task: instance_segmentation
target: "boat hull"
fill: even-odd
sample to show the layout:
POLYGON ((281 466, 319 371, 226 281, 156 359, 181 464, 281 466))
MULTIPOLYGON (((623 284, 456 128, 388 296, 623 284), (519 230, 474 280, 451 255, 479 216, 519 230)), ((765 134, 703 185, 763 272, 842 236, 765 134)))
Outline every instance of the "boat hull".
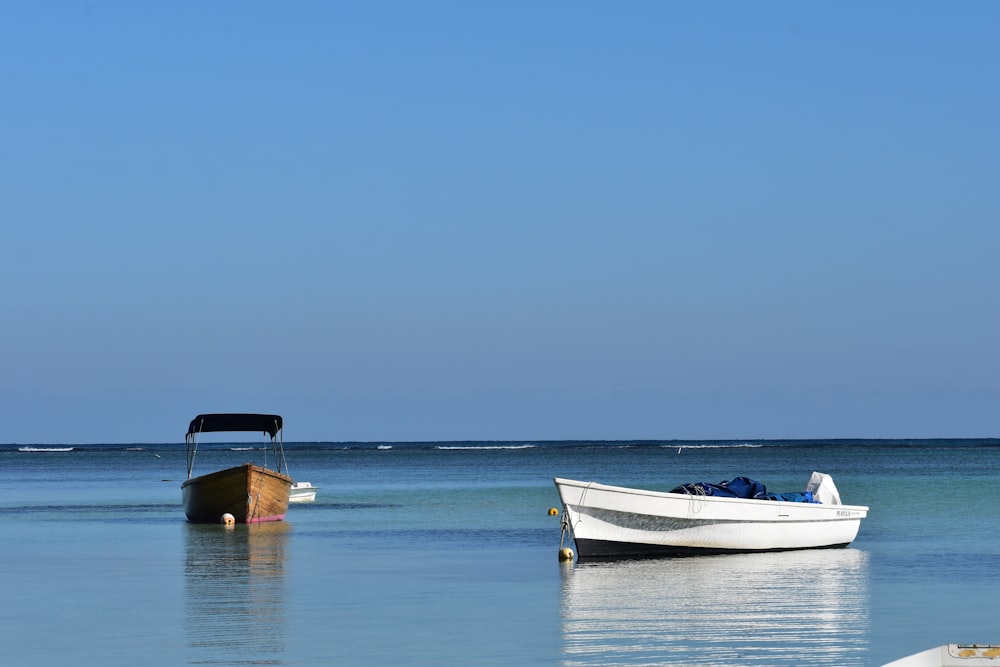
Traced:
POLYGON ((578 559, 638 558, 844 547, 854 540, 869 508, 858 506, 745 499, 656 492, 556 478, 555 482, 576 547, 578 559))
POLYGON ((182 495, 184 511, 189 521, 197 523, 220 523, 225 514, 231 514, 237 523, 253 523, 284 520, 287 513, 292 479, 273 470, 250 464, 246 464, 189 479, 182 483, 182 495))

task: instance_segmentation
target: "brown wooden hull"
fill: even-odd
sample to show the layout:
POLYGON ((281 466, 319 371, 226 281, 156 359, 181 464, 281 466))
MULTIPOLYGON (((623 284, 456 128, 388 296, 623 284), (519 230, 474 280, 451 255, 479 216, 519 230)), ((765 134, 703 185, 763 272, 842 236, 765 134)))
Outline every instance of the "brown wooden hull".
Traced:
POLYGON ((273 470, 250 464, 239 466, 189 479, 182 483, 183 507, 189 521, 199 523, 220 523, 224 514, 231 514, 237 523, 252 523, 283 520, 287 513, 292 478, 273 470))

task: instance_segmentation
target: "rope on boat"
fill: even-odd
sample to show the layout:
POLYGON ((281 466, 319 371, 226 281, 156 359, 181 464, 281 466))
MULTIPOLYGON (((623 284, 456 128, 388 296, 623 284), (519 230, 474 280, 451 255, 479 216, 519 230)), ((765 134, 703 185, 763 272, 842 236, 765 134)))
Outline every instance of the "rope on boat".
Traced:
MULTIPOLYGON (((573 531, 573 527, 570 517, 570 513, 567 505, 564 504, 564 510, 561 519, 561 527, 560 548, 562 548, 565 536, 573 531)), ((584 505, 588 489, 589 490, 594 482, 589 482, 584 488, 579 501, 579 505, 584 505)), ((582 516, 577 521, 578 524, 582 520, 582 516)))
MULTIPOLYGON (((251 523, 255 517, 259 519, 259 510, 261 498, 261 490, 264 484, 264 475, 258 473, 256 494, 248 494, 248 510, 247 523, 251 523)), ((276 460, 277 472, 281 473, 281 462, 283 458, 283 448, 280 457, 276 451, 273 451, 276 460)), ((268 468, 268 446, 262 446, 264 462, 263 467, 268 468)), ((276 440, 273 436, 270 441, 270 449, 276 450, 276 440)), ((277 429, 277 421, 275 425, 277 429)))
POLYGON ((564 507, 564 512, 561 518, 561 522, 560 551, 563 547, 566 535, 572 530, 570 523, 569 514, 564 507))
POLYGON ((564 507, 564 513, 561 519, 561 530, 559 554, 559 562, 572 563, 574 556, 573 550, 563 546, 567 534, 572 530, 570 520, 568 517, 568 508, 564 507))
POLYGON ((579 503, 581 506, 585 505, 585 500, 588 492, 592 486, 594 482, 591 481, 587 483, 581 495, 579 503))
MULTIPOLYGON (((573 533, 573 527, 568 506, 564 504, 563 511, 561 518, 560 553, 563 553, 563 546, 567 535, 573 533)), ((589 482, 584 488, 580 497, 579 504, 584 506, 587 493, 594 482, 589 482)), ((578 524, 582 519, 582 517, 577 520, 578 524)))
POLYGON ((251 522, 253 518, 258 516, 261 496, 261 491, 264 481, 264 474, 257 474, 257 484, 256 495, 248 494, 248 512, 247 523, 251 522))
POLYGON ((690 506, 689 510, 691 514, 699 513, 706 506, 704 501, 708 494, 702 486, 695 484, 697 485, 693 485, 694 491, 690 491, 688 486, 684 486, 684 493, 690 497, 690 506))

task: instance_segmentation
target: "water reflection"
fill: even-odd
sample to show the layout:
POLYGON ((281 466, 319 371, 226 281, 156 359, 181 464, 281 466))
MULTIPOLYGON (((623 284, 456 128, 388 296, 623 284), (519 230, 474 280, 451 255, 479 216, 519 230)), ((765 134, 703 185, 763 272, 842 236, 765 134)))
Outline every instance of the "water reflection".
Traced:
POLYGON ((676 559, 587 563, 564 567, 562 589, 563 665, 803 665, 864 665, 869 637, 868 556, 855 548, 790 552, 693 557, 676 559))
POLYGON ((185 576, 186 592, 185 627, 191 654, 189 664, 264 665, 283 664, 286 627, 286 594, 284 578, 284 551, 290 526, 283 521, 263 524, 228 527, 219 525, 187 524, 185 576))

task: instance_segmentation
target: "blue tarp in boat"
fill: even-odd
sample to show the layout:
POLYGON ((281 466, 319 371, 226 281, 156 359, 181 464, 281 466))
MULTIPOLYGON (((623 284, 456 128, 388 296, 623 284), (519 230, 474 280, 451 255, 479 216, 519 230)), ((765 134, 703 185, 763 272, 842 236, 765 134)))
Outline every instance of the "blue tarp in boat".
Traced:
POLYGON ((764 484, 746 477, 740 476, 728 481, 716 483, 698 482, 685 484, 671 490, 670 493, 764 500, 777 500, 789 502, 817 502, 813 499, 813 495, 810 491, 776 494, 769 494, 764 484))
POLYGON ((770 500, 776 500, 790 502, 796 502, 819 503, 819 501, 814 499, 813 493, 809 490, 804 492, 794 492, 778 494, 768 494, 767 497, 770 500))
POLYGON ((763 483, 741 476, 728 481, 724 481, 717 483, 698 482, 681 485, 670 492, 694 495, 714 496, 735 498, 758 499, 766 499, 766 489, 763 483))

